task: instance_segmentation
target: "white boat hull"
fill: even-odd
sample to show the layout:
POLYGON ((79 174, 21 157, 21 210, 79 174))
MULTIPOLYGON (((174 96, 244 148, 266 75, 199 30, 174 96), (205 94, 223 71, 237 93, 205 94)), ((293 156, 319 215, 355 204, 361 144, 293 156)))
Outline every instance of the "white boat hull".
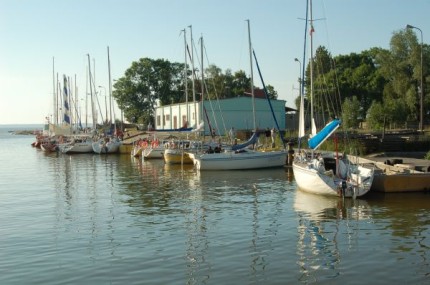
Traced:
POLYGON ((301 190, 315 194, 332 196, 355 197, 359 197, 365 195, 370 190, 373 180, 373 169, 357 165, 350 169, 349 179, 343 179, 334 174, 333 171, 328 171, 320 167, 317 167, 315 163, 316 159, 312 162, 304 161, 302 162, 298 161, 294 161, 292 166, 296 183, 301 190))
POLYGON ((96 153, 100 154, 117 153, 119 150, 121 143, 120 141, 111 141, 106 143, 102 141, 97 141, 92 144, 93 151, 96 153))
POLYGON ((159 146, 152 148, 154 147, 145 148, 142 153, 144 159, 163 159, 164 147, 163 145, 159 145, 159 146))
POLYGON ((188 152, 184 152, 183 150, 179 149, 165 149, 164 152, 163 157, 166 164, 193 164, 193 161, 189 155, 188 152))
POLYGON ((72 153, 91 153, 95 152, 93 150, 92 142, 90 141, 86 142, 73 143, 62 145, 60 147, 60 151, 63 153, 69 154, 72 153))
POLYGON ((286 162, 287 152, 283 151, 264 152, 252 151, 245 151, 241 152, 227 151, 228 152, 197 154, 189 153, 189 154, 198 170, 238 170, 253 169, 266 168, 283 167, 286 162))

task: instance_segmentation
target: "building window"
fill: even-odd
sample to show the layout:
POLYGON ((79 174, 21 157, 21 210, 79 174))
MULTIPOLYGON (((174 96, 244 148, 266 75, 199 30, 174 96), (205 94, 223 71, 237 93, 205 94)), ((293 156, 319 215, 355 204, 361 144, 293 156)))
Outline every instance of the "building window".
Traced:
POLYGON ((165 120, 166 122, 170 121, 170 115, 168 114, 165 115, 165 120))
POLYGON ((158 126, 160 126, 161 122, 161 120, 160 115, 157 115, 156 124, 158 126))

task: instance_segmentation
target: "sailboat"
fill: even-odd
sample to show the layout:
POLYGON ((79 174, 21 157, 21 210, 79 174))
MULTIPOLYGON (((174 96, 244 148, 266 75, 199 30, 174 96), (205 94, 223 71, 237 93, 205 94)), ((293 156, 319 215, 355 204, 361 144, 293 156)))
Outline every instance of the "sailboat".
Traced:
MULTIPOLYGON (((313 35, 312 0, 309 0, 310 22, 311 29, 310 34, 311 55, 310 58, 310 79, 311 113, 311 125, 312 133, 308 142, 310 150, 310 154, 303 151, 296 155, 292 165, 296 183, 301 190, 316 194, 347 197, 357 197, 365 195, 370 189, 373 181, 374 172, 374 168, 369 165, 352 163, 347 157, 342 157, 337 153, 316 154, 315 150, 338 129, 341 124, 340 119, 334 119, 317 133, 314 120, 313 107, 313 51, 313 44, 312 39, 313 35)), ((304 113, 303 94, 301 94, 301 101, 299 123, 299 140, 305 135, 304 123, 304 113)))
MULTIPOLYGON (((92 143, 92 147, 94 152, 98 154, 104 154, 115 153, 119 152, 119 149, 122 143, 118 136, 114 135, 115 136, 107 136, 103 137, 96 141, 92 143)), ((110 107, 111 105, 112 99, 111 76, 110 64, 109 47, 107 47, 109 76, 109 91, 110 95, 109 97, 110 107)), ((117 132, 116 128, 116 124, 114 123, 115 134, 117 132)), ((90 87, 91 85, 91 72, 90 74, 90 87)), ((109 122, 110 128, 113 122, 109 122)), ((111 118, 112 120, 112 116, 111 114, 111 118)), ((89 57, 88 60, 89 62, 89 57)))
POLYGON ((247 19, 248 25, 249 46, 251 75, 251 89, 253 109, 254 133, 248 141, 240 145, 235 145, 216 152, 207 152, 202 154, 194 153, 188 153, 194 164, 198 170, 235 170, 256 169, 282 167, 285 165, 287 156, 285 149, 281 150, 276 150, 258 151, 254 148, 250 149, 248 146, 256 144, 259 134, 256 129, 255 106, 253 75, 253 70, 252 49, 250 31, 250 23, 247 19))

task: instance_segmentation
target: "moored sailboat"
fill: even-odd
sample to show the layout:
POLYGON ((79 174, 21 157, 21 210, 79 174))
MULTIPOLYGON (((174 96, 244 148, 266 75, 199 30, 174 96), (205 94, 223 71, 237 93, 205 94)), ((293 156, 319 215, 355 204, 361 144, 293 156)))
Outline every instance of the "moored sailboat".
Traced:
POLYGON ((234 170, 257 169, 264 168, 283 167, 286 161, 287 153, 285 149, 279 150, 260 151, 255 149, 255 145, 258 139, 259 134, 257 130, 255 114, 254 81, 253 83, 253 63, 252 56, 253 52, 252 48, 250 32, 250 23, 247 19, 248 27, 249 48, 251 77, 251 88, 254 132, 250 139, 245 143, 241 145, 234 145, 221 151, 215 152, 208 152, 201 154, 193 153, 189 153, 189 155, 198 170, 234 170), (249 148, 250 144, 254 147, 249 148))
MULTIPOLYGON (((316 194, 336 196, 351 197, 355 198, 366 194, 370 189, 373 181, 374 171, 373 166, 363 164, 353 163, 345 157, 336 152, 334 153, 324 153, 316 154, 315 150, 338 129, 341 124, 340 119, 335 119, 328 123, 321 131, 317 133, 314 120, 313 107, 313 62, 312 39, 313 34, 312 5, 312 1, 310 0, 309 5, 311 30, 310 31, 311 50, 310 65, 310 77, 311 119, 312 133, 308 143, 310 149, 310 153, 303 151, 296 155, 292 165, 295 179, 297 184, 301 190, 316 194)), ((299 124, 299 141, 305 135, 304 122, 304 106, 303 94, 301 94, 301 100, 299 124)))

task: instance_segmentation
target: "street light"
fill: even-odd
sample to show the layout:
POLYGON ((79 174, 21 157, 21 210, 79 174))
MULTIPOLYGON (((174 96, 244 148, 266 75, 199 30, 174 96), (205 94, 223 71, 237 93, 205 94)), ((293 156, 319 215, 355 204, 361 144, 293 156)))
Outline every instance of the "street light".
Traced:
POLYGON ((302 65, 300 60, 297 59, 299 58, 295 58, 295 61, 299 63, 300 72, 299 77, 299 94, 301 97, 302 93, 302 78, 301 80, 302 73, 302 69, 301 71, 302 65))
POLYGON ((421 132, 423 132, 423 123, 424 125, 423 116, 423 98, 424 94, 423 83, 423 34, 421 29, 419 28, 408 24, 406 27, 408 29, 416 29, 420 31, 421 39, 421 56, 420 54, 421 60, 420 67, 421 71, 420 84, 420 125, 419 127, 421 132))
POLYGON ((295 58, 295 61, 299 63, 300 72, 299 79, 299 87, 300 107, 299 126, 298 134, 299 140, 299 147, 300 149, 301 140, 301 136, 302 138, 305 134, 304 133, 304 114, 302 114, 304 109, 304 98, 302 94, 302 85, 303 81, 301 77, 302 75, 302 65, 300 60, 297 59, 299 58, 295 58))

